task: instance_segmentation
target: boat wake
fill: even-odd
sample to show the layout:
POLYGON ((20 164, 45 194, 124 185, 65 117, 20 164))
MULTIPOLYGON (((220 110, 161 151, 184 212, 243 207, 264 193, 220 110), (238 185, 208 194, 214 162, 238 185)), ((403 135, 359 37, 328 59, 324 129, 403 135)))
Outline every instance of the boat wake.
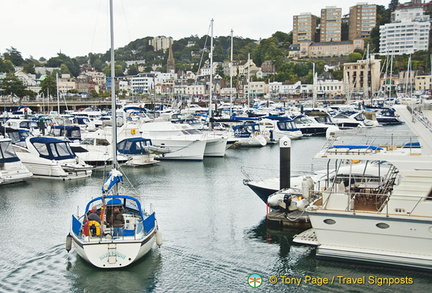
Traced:
POLYGON ((8 273, 0 279, 0 291, 5 292, 54 292, 63 287, 64 283, 63 276, 59 273, 65 270, 65 257, 64 244, 59 244, 52 247, 47 251, 38 254, 28 259, 23 263, 15 263, 15 269, 8 270, 8 273))

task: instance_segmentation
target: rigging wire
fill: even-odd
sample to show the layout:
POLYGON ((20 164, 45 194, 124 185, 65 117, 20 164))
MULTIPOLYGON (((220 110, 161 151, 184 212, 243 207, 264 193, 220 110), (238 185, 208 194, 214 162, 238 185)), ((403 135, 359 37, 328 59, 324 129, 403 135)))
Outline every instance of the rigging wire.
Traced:
POLYGON ((205 50, 207 43, 208 38, 210 33, 211 25, 211 23, 210 23, 208 28, 208 32, 207 32, 205 41, 204 45, 203 50, 199 64, 197 74, 198 76, 198 72, 201 67, 204 56, 205 50))
POLYGON ((93 52, 94 50, 94 46, 96 35, 98 25, 99 21, 99 17, 101 9, 102 1, 104 0, 99 0, 98 9, 97 9, 95 25, 94 24, 94 29, 92 39, 90 48, 90 52, 93 52))
POLYGON ((130 32, 127 19, 126 16, 126 12, 124 2, 125 1, 121 0, 121 6, 123 14, 124 21, 127 33, 129 39, 129 43, 132 42, 132 38, 130 32))

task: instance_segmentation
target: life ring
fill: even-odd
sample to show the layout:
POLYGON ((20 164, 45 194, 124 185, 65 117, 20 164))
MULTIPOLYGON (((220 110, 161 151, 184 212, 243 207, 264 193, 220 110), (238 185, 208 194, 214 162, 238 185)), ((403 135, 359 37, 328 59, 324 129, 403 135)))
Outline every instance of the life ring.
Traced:
POLYGON ((259 132, 257 131, 255 131, 254 134, 254 136, 258 136, 259 132))
POLYGON ((131 132, 132 135, 135 135, 136 133, 136 128, 132 128, 130 132, 131 132))

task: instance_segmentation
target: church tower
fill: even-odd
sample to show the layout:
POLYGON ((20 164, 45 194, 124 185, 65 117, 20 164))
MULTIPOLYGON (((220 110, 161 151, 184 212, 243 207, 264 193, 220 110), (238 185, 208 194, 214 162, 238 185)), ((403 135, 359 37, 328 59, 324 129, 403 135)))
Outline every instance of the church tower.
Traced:
POLYGON ((172 43, 170 43, 169 48, 169 52, 167 62, 167 73, 175 72, 175 62, 172 50, 172 43))

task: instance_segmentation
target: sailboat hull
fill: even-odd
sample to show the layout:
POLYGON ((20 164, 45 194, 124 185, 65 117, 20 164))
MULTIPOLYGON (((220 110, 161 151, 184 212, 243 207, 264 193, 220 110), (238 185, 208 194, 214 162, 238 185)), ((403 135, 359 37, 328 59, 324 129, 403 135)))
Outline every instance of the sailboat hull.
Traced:
POLYGON ((77 253, 86 261, 99 268, 118 268, 125 267, 137 261, 147 254, 152 248, 156 240, 156 229, 154 231, 141 240, 134 240, 133 237, 125 237, 119 240, 115 239, 111 240, 100 240, 97 236, 92 240, 88 236, 85 242, 72 234, 74 247, 77 253))

